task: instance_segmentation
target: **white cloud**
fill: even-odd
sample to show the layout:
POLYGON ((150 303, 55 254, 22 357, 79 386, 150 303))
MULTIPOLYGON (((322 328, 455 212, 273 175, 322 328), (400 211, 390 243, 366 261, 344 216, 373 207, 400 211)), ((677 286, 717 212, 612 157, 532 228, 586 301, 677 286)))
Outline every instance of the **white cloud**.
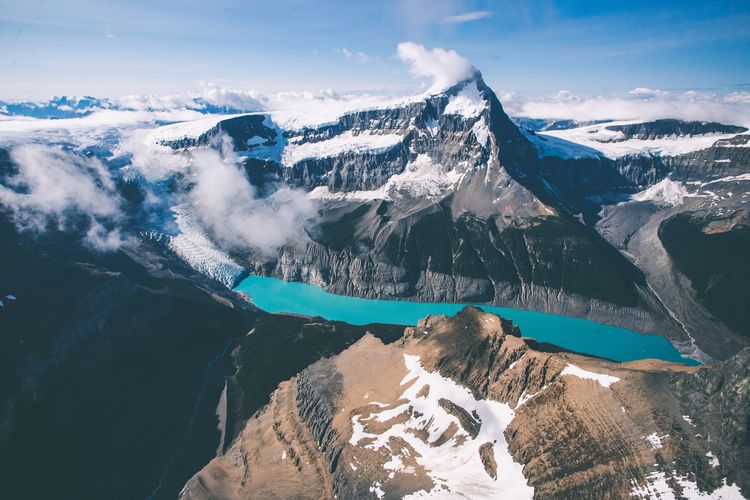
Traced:
POLYGON ((115 251, 129 243, 129 238, 124 238, 117 227, 111 230, 107 229, 104 225, 93 219, 84 239, 84 243, 91 248, 103 252, 108 252, 115 251))
POLYGON ((264 110, 263 95, 256 91, 248 91, 232 89, 221 87, 209 82, 201 82, 201 90, 198 96, 205 102, 217 106, 224 106, 245 111, 257 111, 264 110))
POLYGON ((724 96, 693 91, 675 92, 640 87, 623 94, 577 96, 565 90, 551 96, 533 97, 526 97, 511 93, 500 93, 501 101, 506 111, 511 115, 550 119, 571 119, 583 121, 602 120, 650 120, 668 118, 688 120, 715 121, 731 124, 750 125, 750 93, 734 92, 724 96))
POLYGON ((361 63, 366 63, 370 61, 370 57, 366 54, 360 51, 354 52, 345 47, 339 49, 334 49, 334 51, 343 55, 345 59, 349 60, 353 59, 354 60, 361 63))
POLYGON ((402 42, 397 45, 397 57, 410 66, 410 72, 417 77, 426 77, 432 79, 431 91, 442 90, 460 81, 472 76, 474 69, 470 62, 455 51, 436 47, 430 50, 426 49, 423 45, 410 42, 402 42))
POLYGON ((132 95, 112 100, 118 107, 132 110, 147 111, 201 110, 206 106, 226 107, 245 112, 259 111, 265 109, 264 97, 260 92, 239 90, 221 87, 209 82, 200 82, 200 91, 182 94, 141 96, 142 95, 132 95))
POLYGON ((14 148, 11 152, 11 157, 18 170, 16 174, 9 177, 0 186, 0 204, 9 210, 13 221, 20 230, 43 232, 52 226, 64 231, 85 222, 88 227, 84 242, 96 250, 107 251, 119 248, 125 241, 118 232, 109 230, 107 226, 121 218, 120 199, 108 170, 100 161, 66 152, 60 147, 26 144, 14 148))
POLYGON ((467 12, 462 14, 448 16, 443 19, 443 23, 455 24, 468 22, 483 19, 491 16, 491 12, 487 11, 475 11, 471 12, 467 12))
POLYGON ((250 184, 237 163, 238 159, 226 142, 220 150, 214 149, 197 150, 191 153, 192 188, 187 194, 188 201, 198 218, 218 243, 225 248, 238 249, 252 248, 270 256, 282 245, 302 241, 305 235, 304 226, 306 220, 316 215, 316 205, 302 192, 283 187, 267 198, 258 198, 254 187, 250 184))

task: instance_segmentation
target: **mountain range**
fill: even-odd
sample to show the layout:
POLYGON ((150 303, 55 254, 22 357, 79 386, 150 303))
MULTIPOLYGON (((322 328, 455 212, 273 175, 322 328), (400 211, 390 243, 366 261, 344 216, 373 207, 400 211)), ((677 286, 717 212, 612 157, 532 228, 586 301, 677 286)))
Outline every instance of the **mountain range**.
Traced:
POLYGON ((279 98, 221 92, 178 99, 55 99, 47 103, 0 103, 0 277, 0 335, 3 377, 0 386, 0 467, 7 473, 6 492, 11 497, 44 498, 61 491, 78 498, 256 498, 385 498, 429 496, 572 498, 747 496, 750 311, 750 134, 746 125, 672 119, 580 121, 511 117, 477 70, 464 78, 415 96, 341 98, 330 93, 279 98), (706 366, 694 367, 654 360, 617 363, 534 341, 507 320, 469 307, 453 318, 428 317, 415 327, 350 324, 262 312, 232 288, 250 273, 313 284, 337 294, 373 299, 488 304, 576 317, 665 337, 682 353, 706 366))

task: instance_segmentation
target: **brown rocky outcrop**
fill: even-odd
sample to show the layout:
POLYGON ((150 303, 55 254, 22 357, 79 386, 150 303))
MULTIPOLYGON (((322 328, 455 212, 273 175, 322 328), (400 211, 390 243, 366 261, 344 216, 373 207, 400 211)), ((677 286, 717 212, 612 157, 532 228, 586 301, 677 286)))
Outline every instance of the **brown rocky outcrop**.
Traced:
POLYGON ((566 352, 542 352, 508 321, 468 307, 454 317, 429 317, 407 330, 402 340, 389 345, 368 334, 338 356, 319 361, 279 387, 268 405, 250 419, 224 455, 216 458, 188 482, 180 498, 399 498, 418 491, 430 495, 450 493, 471 497, 600 498, 652 497, 666 492, 678 498, 694 492, 738 495, 747 484, 748 351, 721 366, 701 368, 650 360, 622 364, 566 352))

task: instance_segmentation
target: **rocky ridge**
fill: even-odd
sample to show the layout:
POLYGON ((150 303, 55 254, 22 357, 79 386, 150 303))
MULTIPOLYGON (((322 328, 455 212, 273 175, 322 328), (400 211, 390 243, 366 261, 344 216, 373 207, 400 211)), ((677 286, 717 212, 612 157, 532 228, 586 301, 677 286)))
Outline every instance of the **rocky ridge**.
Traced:
POLYGON ((747 444, 748 389, 747 350, 721 366, 697 368, 649 360, 620 364, 570 353, 525 339, 510 322, 469 307, 454 318, 429 317, 407 331, 401 341, 387 345, 368 335, 338 356, 322 360, 278 387, 269 404, 244 423, 230 446, 186 484, 181 499, 268 497, 327 498, 400 498, 411 494, 464 495, 476 498, 504 495, 516 498, 621 498, 657 496, 738 495, 750 486, 746 470, 750 456, 747 444), (694 405, 710 409, 698 416, 694 405))

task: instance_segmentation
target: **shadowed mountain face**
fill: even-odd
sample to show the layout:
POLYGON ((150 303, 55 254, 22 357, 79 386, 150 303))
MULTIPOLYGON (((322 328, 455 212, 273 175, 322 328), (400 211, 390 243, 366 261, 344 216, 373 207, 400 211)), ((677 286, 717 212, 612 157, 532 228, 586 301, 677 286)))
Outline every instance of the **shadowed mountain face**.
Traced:
POLYGON ((96 255, 81 250, 75 238, 55 233, 39 239, 16 233, 5 221, 0 222, 0 240, 14 243, 0 245, 0 272, 4 306, 0 312, 0 464, 4 474, 4 495, 14 498, 146 498, 158 483, 167 464, 181 451, 186 452, 174 466, 177 483, 168 475, 165 490, 174 497, 185 477, 213 455, 218 433, 213 426, 215 404, 223 382, 223 370, 218 358, 230 340, 247 333, 259 313, 199 276, 172 257, 163 257, 159 248, 144 244, 137 252, 96 255), (193 425, 208 429, 193 435, 193 425), (201 396, 212 402, 201 406, 201 396))
POLYGON ((750 262, 747 257, 747 251, 750 247, 750 225, 746 214, 733 221, 716 221, 708 220, 686 213, 679 213, 661 223, 659 230, 659 238, 672 258, 676 266, 689 280, 701 301, 716 317, 721 318, 734 329, 750 339, 750 313, 744 305, 750 303, 750 288, 746 285, 750 279, 750 262))
MULTIPOLYGON (((403 339, 387 345, 369 334, 338 355, 318 362, 278 386, 265 407, 238 423, 234 441, 187 484, 180 497, 192 499, 221 499, 259 497, 332 498, 399 498, 408 494, 520 498, 637 497, 707 494, 733 496, 750 487, 747 469, 750 453, 747 443, 748 393, 747 349, 722 365, 705 368, 689 368, 664 362, 648 361, 620 364, 550 349, 539 351, 510 322, 469 307, 453 318, 430 317, 407 330, 403 339)), ((234 376, 228 406, 244 417, 241 402, 253 386, 234 376)), ((238 374, 248 369, 243 352, 249 347, 241 344, 233 359, 238 374)), ((304 336, 308 323, 290 319, 284 323, 304 336)), ((259 323, 252 335, 262 335, 280 323, 259 323)))
MULTIPOLYGON (((750 196, 750 150, 746 128, 713 123, 659 120, 619 125, 587 125, 558 136, 579 140, 587 147, 601 143, 603 153, 576 157, 544 152, 544 141, 536 140, 542 157, 531 176, 545 180, 565 211, 574 214, 599 234, 642 272, 650 290, 703 351, 716 358, 725 358, 748 344, 746 308, 737 306, 748 294, 744 257, 750 250, 744 235, 747 225, 750 196)), ((569 142, 571 148, 584 146, 569 142)))

